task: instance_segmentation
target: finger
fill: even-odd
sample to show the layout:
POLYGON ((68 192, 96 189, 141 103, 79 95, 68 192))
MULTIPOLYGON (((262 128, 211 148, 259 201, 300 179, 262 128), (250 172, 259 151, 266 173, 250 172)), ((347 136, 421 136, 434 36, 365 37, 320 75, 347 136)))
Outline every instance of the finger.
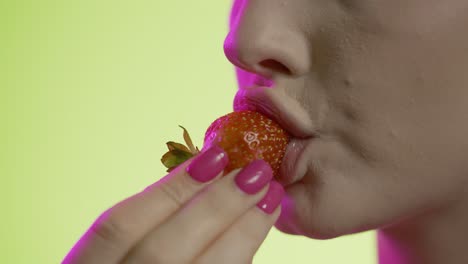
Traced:
POLYGON ((124 263, 190 263, 212 241, 259 201, 266 194, 268 184, 272 177, 272 171, 269 165, 262 160, 256 160, 237 173, 239 170, 234 171, 210 186, 182 209, 164 223, 157 227, 142 240, 127 256, 124 263))
POLYGON ((168 175, 139 193, 119 203, 102 214, 85 234, 65 259, 64 263, 115 263, 125 256, 132 246, 145 236, 144 235, 179 209, 210 182, 220 177, 223 170, 228 162, 226 153, 221 148, 214 146, 200 154, 196 157, 182 164, 168 175))
POLYGON ((283 187, 275 181, 272 181, 269 186, 268 192, 262 200, 256 207, 252 208, 236 222, 224 233, 207 248, 197 259, 194 263, 203 264, 219 263, 219 259, 223 259, 223 264, 251 263, 255 254, 267 236, 272 227, 278 218, 281 210, 280 204, 284 193, 283 187))

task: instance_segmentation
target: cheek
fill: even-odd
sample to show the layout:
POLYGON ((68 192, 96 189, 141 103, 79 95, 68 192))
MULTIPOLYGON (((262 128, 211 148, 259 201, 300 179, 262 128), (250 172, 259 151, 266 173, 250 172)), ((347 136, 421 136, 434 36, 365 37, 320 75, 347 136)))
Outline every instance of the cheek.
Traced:
POLYGON ((329 100, 329 110, 322 130, 326 136, 310 153, 310 167, 316 171, 300 184, 288 189, 289 198, 277 226, 282 231, 302 234, 313 238, 324 239, 386 226, 408 218, 416 217, 428 211, 448 204, 457 198, 465 188, 468 177, 468 168, 465 157, 468 152, 468 122, 464 122, 467 105, 468 91, 459 88, 464 84, 463 75, 446 72, 435 74, 431 65, 409 63, 407 56, 382 44, 373 48, 380 55, 349 58, 350 64, 342 64, 334 69, 342 69, 328 80, 326 89, 329 100), (425 73, 423 80, 418 73, 425 73), (392 56, 384 53, 386 49, 392 56))
POLYGON ((392 149, 382 145, 381 149, 389 149, 386 161, 379 161, 372 164, 367 164, 351 153, 346 151, 338 152, 326 151, 327 147, 333 148, 324 143, 311 158, 311 163, 321 163, 320 168, 306 177, 302 182, 288 188, 282 214, 277 224, 278 228, 284 232, 301 234, 318 239, 326 239, 344 235, 378 228, 396 223, 406 218, 415 217, 427 211, 443 206, 456 199, 466 185, 466 175, 460 165, 449 158, 443 158, 434 151, 430 154, 429 149, 426 155, 432 155, 434 159, 428 162, 425 158, 405 147, 393 145, 392 149))
MULTIPOLYGON (((377 228, 396 223, 405 218, 414 217, 427 211, 446 205, 457 198, 465 188, 468 174, 468 167, 466 163, 466 153, 468 153, 468 141, 465 137, 468 132, 453 116, 433 120, 425 114, 423 110, 416 107, 412 110, 401 111, 401 109, 367 107, 363 105, 352 109, 356 119, 345 121, 340 106, 330 107, 336 112, 330 113, 327 120, 330 128, 328 137, 318 140, 308 153, 310 174, 300 183, 286 190, 290 198, 278 223, 278 229, 288 232, 297 232, 313 238, 324 239, 377 228)), ((447 113, 455 109, 446 109, 447 113)))

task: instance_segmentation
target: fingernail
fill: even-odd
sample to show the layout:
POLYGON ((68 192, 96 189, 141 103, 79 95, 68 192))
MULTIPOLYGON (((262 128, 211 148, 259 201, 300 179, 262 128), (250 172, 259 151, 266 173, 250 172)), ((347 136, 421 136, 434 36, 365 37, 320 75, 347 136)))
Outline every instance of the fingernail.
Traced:
POLYGON ((235 181, 238 187, 243 191, 248 194, 252 194, 256 193, 262 189, 272 178, 272 170, 268 163, 262 160, 255 160, 241 170, 238 175, 235 176, 235 181))
POLYGON ((205 183, 213 179, 220 173, 221 173, 228 163, 228 157, 222 148, 217 146, 213 146, 199 154, 189 165, 186 169, 187 173, 194 179, 199 182, 205 183))
POLYGON ((267 192, 260 202, 257 203, 257 207, 264 211, 264 212, 268 214, 272 214, 279 205, 281 202, 285 192, 284 189, 281 184, 280 184, 274 180, 272 181, 271 181, 267 192))

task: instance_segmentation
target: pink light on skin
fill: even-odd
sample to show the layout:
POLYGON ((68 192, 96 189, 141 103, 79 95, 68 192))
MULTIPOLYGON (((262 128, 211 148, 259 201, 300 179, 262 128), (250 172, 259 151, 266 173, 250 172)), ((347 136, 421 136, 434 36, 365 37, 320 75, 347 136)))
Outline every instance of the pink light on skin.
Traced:
POLYGON ((377 233, 378 257, 378 264, 406 264, 415 263, 417 262, 408 261, 412 259, 408 253, 408 249, 407 249, 399 243, 395 241, 388 235, 384 233, 384 231, 379 230, 377 233))
MULTIPOLYGON (((242 89, 255 85, 261 86, 270 87, 274 86, 274 82, 270 79, 266 77, 262 76, 258 74, 254 74, 247 71, 238 67, 235 67, 237 75, 238 87, 242 89)), ((234 1, 231 9, 231 13, 229 17, 229 24, 231 30, 238 24, 240 16, 243 12, 241 11, 245 6, 249 0, 245 0, 243 1, 234 1)), ((233 59, 237 60, 239 57, 236 53, 236 49, 227 49, 225 48, 224 51, 228 59, 233 59)), ((224 42, 226 47, 226 43, 231 43, 236 42, 236 36, 233 34, 229 34, 224 42)), ((240 65, 241 63, 239 62, 232 63, 240 65)), ((232 32, 236 31, 230 30, 232 32)), ((230 46, 233 47, 233 45, 230 46)))
POLYGON ((301 231, 296 228, 298 227, 292 226, 292 223, 296 223, 296 221, 294 221, 295 213, 295 203, 293 199, 287 194, 287 187, 281 203, 281 212, 278 220, 275 225, 277 229, 281 230, 282 229, 287 227, 287 231, 292 231, 292 233, 297 235, 301 235, 301 231))
POLYGON ((98 224, 107 216, 108 212, 107 211, 104 213, 94 222, 92 227, 88 229, 85 233, 73 247, 61 263, 64 264, 68 264, 75 263, 79 261, 79 257, 82 256, 87 255, 82 253, 89 247, 89 242, 90 244, 92 240, 91 238, 92 234, 91 233, 95 226, 98 224))
POLYGON ((262 86, 271 88, 275 85, 274 81, 266 77, 248 72, 240 68, 236 67, 237 78, 238 84, 239 89, 244 89, 254 85, 258 86, 262 86))
MULTIPOLYGON (((255 86, 274 87, 274 81, 270 78, 263 76, 259 74, 255 74, 238 67, 235 67, 239 89, 245 89, 252 86, 257 85, 255 86)), ((227 58, 230 58, 231 60, 235 60, 239 57, 235 54, 236 50, 234 49, 229 49, 225 48, 224 50, 227 58)), ((226 41, 235 41, 234 36, 231 34, 226 41)))

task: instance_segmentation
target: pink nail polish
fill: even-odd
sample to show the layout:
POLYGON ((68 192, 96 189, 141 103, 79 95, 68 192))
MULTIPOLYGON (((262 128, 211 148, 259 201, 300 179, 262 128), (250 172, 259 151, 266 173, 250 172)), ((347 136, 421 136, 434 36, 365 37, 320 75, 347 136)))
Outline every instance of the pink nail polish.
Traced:
POLYGON ((218 174, 222 172, 228 163, 228 157, 224 150, 218 146, 214 145, 205 151, 199 154, 189 165, 186 169, 187 173, 194 179, 199 182, 205 183, 215 178, 218 174))
POLYGON ((270 214, 274 212, 281 202, 285 192, 284 189, 281 184, 280 184, 274 180, 272 181, 271 181, 267 192, 260 202, 257 203, 257 207, 264 211, 265 213, 270 214))
POLYGON ((237 176, 235 177, 235 181, 238 187, 243 191, 248 194, 252 194, 256 193, 262 189, 272 179, 273 175, 272 170, 268 163, 262 160, 255 160, 241 170, 237 176))

